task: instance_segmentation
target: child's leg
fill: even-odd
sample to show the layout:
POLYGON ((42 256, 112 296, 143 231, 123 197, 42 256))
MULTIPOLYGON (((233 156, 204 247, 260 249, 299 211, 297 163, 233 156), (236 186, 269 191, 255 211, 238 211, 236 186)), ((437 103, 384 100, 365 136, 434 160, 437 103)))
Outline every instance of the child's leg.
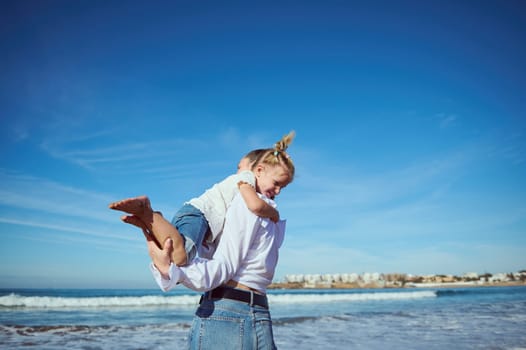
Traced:
POLYGON ((187 261, 188 262, 192 261, 198 254, 199 249, 203 244, 204 237, 210 230, 208 221, 202 211, 196 207, 186 202, 175 214, 171 222, 172 226, 176 227, 184 239, 184 248, 186 253, 187 261))
POLYGON ((173 243, 173 250, 171 256, 172 258, 172 262, 178 266, 184 266, 187 261, 187 257, 184 244, 184 241, 180 233, 177 228, 164 218, 160 212, 153 212, 151 228, 151 232, 154 236, 158 242, 162 242, 163 247, 165 242, 169 237, 173 243))
POLYGON ((150 231, 144 223, 137 216, 133 215, 123 215, 125 216, 121 216, 121 220, 126 223, 133 225, 141 229, 142 229, 143 233, 148 240, 152 240, 157 246, 160 250, 162 247, 155 237, 150 231))
POLYGON ((173 245, 172 259, 173 263, 179 266, 185 265, 187 258, 183 239, 177 229, 158 212, 154 212, 151 207, 149 199, 143 195, 139 197, 126 199, 110 204, 110 209, 119 210, 132 214, 131 216, 124 216, 121 218, 124 222, 132 224, 153 235, 158 245, 161 249, 165 242, 168 238, 172 239, 173 245))

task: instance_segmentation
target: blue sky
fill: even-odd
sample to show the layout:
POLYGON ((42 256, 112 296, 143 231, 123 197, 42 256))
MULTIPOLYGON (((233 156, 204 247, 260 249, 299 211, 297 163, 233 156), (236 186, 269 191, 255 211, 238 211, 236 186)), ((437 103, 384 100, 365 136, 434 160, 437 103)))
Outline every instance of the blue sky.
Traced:
POLYGON ((0 15, 0 239, 0 287, 156 288, 147 268, 149 260, 141 232, 120 222, 118 213, 106 208, 111 201, 142 194, 150 195, 154 207, 170 218, 180 205, 234 171, 240 157, 251 149, 270 146, 291 129, 298 134, 289 151, 298 169, 295 181, 277 198, 281 216, 287 219, 287 233, 275 279, 291 273, 397 272, 417 274, 462 274, 466 272, 510 272, 526 268, 526 63, 526 5, 521 1, 282 1, 278 2, 134 1, 2 1, 0 15))

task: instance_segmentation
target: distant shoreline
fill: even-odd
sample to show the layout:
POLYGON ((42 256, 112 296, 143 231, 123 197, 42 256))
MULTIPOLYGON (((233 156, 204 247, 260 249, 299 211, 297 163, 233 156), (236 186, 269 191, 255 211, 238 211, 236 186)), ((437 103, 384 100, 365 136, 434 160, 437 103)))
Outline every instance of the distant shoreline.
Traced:
POLYGON ((360 284, 354 283, 320 283, 306 286, 304 283, 286 283, 288 282, 280 283, 272 283, 267 289, 384 289, 403 288, 407 289, 426 288, 447 288, 470 287, 495 287, 518 286, 526 286, 526 282, 520 281, 490 282, 483 282, 477 281, 475 282, 454 282, 432 283, 417 283, 409 282, 403 285, 389 285, 377 283, 360 284))

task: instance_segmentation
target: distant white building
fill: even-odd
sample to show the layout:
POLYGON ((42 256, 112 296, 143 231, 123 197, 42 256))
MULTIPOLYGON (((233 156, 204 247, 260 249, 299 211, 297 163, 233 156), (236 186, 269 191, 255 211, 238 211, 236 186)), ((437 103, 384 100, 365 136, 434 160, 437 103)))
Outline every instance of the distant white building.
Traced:
POLYGON ((370 283, 372 281, 371 276, 371 274, 367 272, 366 272, 361 275, 361 280, 365 283, 370 283))
POLYGON ((351 273, 350 276, 350 283, 354 283, 359 281, 360 277, 357 273, 351 273))
POLYGON ((493 275, 487 280, 490 282, 500 282, 509 281, 509 277, 504 273, 498 273, 493 275))
POLYGON ((321 280, 324 282, 326 282, 331 283, 332 281, 332 275, 330 274, 324 274, 321 276, 321 280))
POLYGON ((375 272, 371 273, 367 272, 362 275, 362 279, 364 283, 368 283, 377 282, 381 280, 383 280, 383 275, 377 272, 375 272))
POLYGON ((340 279, 342 283, 354 283, 358 282, 359 278, 359 275, 356 273, 343 273, 341 274, 340 275, 340 279))
POLYGON ((309 275, 305 275, 304 280, 305 283, 314 284, 318 283, 322 281, 321 275, 319 274, 307 274, 309 275))
POLYGON ((303 274, 290 274, 285 276, 285 281, 288 283, 302 283, 306 280, 305 279, 303 274))
POLYGON ((337 273, 332 275, 332 282, 335 283, 340 282, 342 281, 341 276, 342 275, 337 273))
POLYGON ((371 276, 373 281, 376 282, 384 280, 384 275, 380 273, 376 272, 375 272, 371 274, 373 276, 371 276))

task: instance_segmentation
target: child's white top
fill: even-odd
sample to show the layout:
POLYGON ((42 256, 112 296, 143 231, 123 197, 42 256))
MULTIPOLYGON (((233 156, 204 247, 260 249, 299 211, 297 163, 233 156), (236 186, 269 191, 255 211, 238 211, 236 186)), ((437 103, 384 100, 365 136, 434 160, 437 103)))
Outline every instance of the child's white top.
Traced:
POLYGON ((221 233, 223 229, 227 209, 235 196, 239 191, 238 185, 240 182, 249 184, 255 188, 255 176, 253 172, 249 170, 245 170, 227 177, 207 190, 199 197, 191 199, 188 203, 199 209, 203 213, 209 224, 212 236, 206 239, 210 242, 214 241, 221 233))

